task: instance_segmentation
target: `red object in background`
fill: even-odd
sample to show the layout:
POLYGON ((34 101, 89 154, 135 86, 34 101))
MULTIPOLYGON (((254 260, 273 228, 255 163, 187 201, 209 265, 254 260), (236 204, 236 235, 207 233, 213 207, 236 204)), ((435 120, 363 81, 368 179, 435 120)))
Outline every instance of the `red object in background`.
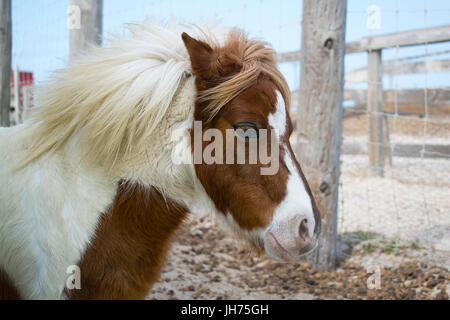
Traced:
MULTIPOLYGON (((20 86, 21 89, 28 86, 32 87, 34 84, 34 80, 33 73, 31 72, 19 72, 19 76, 20 86)), ((14 73, 12 70, 11 75, 11 89, 14 89, 15 85, 14 73)), ((33 95, 29 93, 29 107, 33 107, 33 95)), ((23 90, 20 90, 20 100, 23 101, 23 90)))
MULTIPOLYGON (((19 77, 20 85, 21 87, 25 86, 29 86, 34 84, 33 72, 19 72, 19 77)), ((14 88, 14 82, 15 84, 14 77, 14 72, 11 72, 11 88, 14 88)))

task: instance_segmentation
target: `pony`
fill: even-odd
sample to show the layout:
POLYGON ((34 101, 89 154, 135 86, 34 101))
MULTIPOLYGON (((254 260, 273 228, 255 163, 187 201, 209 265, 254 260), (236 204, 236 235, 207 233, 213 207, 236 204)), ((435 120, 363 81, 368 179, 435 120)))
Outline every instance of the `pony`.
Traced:
MULTIPOLYGON (((175 231, 190 214, 210 212, 220 224, 261 252, 278 261, 294 262, 315 247, 321 226, 320 215, 310 189, 289 142, 293 128, 289 113, 290 91, 275 62, 275 53, 268 43, 250 37, 242 30, 212 31, 206 27, 180 26, 161 26, 149 23, 129 24, 130 36, 114 36, 107 47, 96 47, 71 62, 52 76, 52 80, 38 91, 38 105, 24 124, 0 130, 0 297, 6 299, 144 299, 157 279, 175 231), (210 163, 193 161, 196 152, 206 152, 212 139, 205 137, 210 129, 223 135, 227 146, 268 145, 267 150, 279 164, 274 174, 261 174, 268 165, 259 159, 254 163, 210 163), (200 124, 201 140, 196 141, 194 124, 200 124), (184 161, 174 161, 176 152, 184 161), (274 140, 261 133, 265 129, 274 140)), ((237 149, 228 156, 232 160, 240 157, 237 149)), ((243 158, 252 157, 248 147, 243 158)), ((222 149, 214 149, 216 157, 222 153, 222 149)))

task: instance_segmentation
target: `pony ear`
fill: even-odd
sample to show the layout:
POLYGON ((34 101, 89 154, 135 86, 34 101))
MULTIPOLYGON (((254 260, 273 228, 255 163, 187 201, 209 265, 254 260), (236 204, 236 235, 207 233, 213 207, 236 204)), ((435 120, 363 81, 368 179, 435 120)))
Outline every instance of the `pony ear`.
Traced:
POLYGON ((192 67, 194 75, 200 78, 205 80, 209 80, 217 77, 217 71, 215 67, 215 62, 218 56, 216 52, 212 49, 210 45, 202 41, 197 40, 189 36, 187 33, 183 32, 182 35, 182 39, 190 57, 192 67))

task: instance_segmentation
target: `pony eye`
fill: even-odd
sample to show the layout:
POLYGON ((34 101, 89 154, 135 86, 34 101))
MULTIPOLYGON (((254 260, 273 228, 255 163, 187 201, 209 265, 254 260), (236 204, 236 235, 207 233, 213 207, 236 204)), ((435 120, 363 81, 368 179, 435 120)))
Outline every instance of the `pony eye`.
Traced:
POLYGON ((259 136, 258 128, 256 124, 249 122, 239 122, 241 123, 234 124, 233 127, 237 135, 245 139, 251 139, 258 138, 259 136))

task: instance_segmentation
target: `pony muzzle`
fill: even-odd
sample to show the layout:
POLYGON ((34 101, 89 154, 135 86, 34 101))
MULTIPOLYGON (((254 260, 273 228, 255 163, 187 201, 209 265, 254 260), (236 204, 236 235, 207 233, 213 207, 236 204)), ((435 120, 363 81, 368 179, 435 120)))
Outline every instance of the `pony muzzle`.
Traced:
POLYGON ((269 257, 280 262, 298 262, 301 257, 314 249, 317 243, 318 233, 315 232, 315 221, 307 216, 300 215, 289 221, 278 223, 272 223, 267 229, 264 234, 264 247, 266 252, 269 257))

